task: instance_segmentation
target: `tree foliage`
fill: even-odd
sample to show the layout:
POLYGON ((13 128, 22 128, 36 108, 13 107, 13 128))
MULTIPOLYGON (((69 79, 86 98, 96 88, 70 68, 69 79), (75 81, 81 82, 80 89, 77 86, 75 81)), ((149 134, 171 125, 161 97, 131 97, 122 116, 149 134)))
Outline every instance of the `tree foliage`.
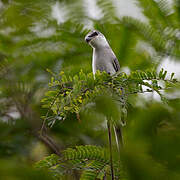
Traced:
MULTIPOLYGON (((62 175, 67 173, 70 168, 74 170, 83 171, 81 175, 80 179, 93 179, 97 178, 101 179, 103 178, 105 173, 109 176, 110 174, 110 168, 109 153, 104 149, 100 147, 96 146, 93 146, 87 145, 85 146, 77 146, 74 148, 69 148, 64 151, 62 157, 59 157, 55 155, 52 155, 37 163, 36 162, 36 167, 39 168, 47 168, 47 169, 50 173, 54 175, 55 173, 53 172, 57 172, 59 173, 55 178, 63 177, 62 175)), ((115 175, 117 179, 118 178, 123 177, 116 165, 116 171, 115 175)))
POLYGON ((68 119, 71 114, 76 114, 77 119, 81 120, 80 119, 79 113, 84 110, 86 111, 89 107, 97 111, 103 112, 106 117, 111 117, 114 119, 120 119, 120 115, 118 116, 118 106, 120 106, 122 110, 127 108, 128 100, 128 95, 139 93, 151 92, 156 91, 160 95, 162 100, 165 101, 165 97, 161 93, 162 90, 165 90, 176 85, 177 81, 176 79, 173 79, 173 73, 170 79, 166 79, 167 72, 162 69, 158 74, 154 71, 137 71, 133 72, 129 75, 122 73, 111 76, 104 72, 104 73, 97 72, 94 78, 93 73, 85 74, 81 70, 79 74, 72 77, 70 76, 66 76, 63 71, 58 75, 56 77, 52 77, 49 85, 51 89, 47 92, 45 97, 42 101, 45 108, 52 110, 53 114, 51 117, 48 113, 44 118, 44 121, 48 120, 50 127, 57 121, 61 121, 68 119), (104 99, 103 105, 98 99, 101 95, 104 99), (109 98, 105 102, 105 96, 112 96, 112 102, 109 98), (160 85, 159 81, 165 81, 164 87, 160 85), (117 106, 114 101, 119 101, 117 106), (142 86, 147 87, 144 91, 142 86), (103 111, 101 105, 102 105, 104 110, 103 111), (106 108, 106 103, 108 105, 106 108), (94 104, 91 103, 94 102, 94 104))
POLYGON ((100 17, 90 16, 88 10, 92 7, 86 7, 83 0, 59 0, 55 1, 51 0, 44 1, 40 0, 31 1, 27 0, 0 0, 0 158, 1 179, 43 179, 97 179, 110 178, 109 154, 107 146, 107 133, 104 125, 106 117, 110 115, 112 123, 123 125, 127 122, 123 129, 125 145, 119 157, 115 147, 115 137, 113 137, 113 161, 117 179, 179 179, 179 152, 180 147, 179 122, 179 83, 173 72, 162 70, 157 73, 157 68, 165 58, 178 61, 180 56, 180 39, 179 35, 180 23, 180 0, 173 0, 170 4, 165 0, 135 0, 146 18, 143 22, 130 16, 120 17, 116 14, 119 8, 114 6, 113 1, 95 0, 100 17), (98 29, 105 35, 118 58, 121 66, 121 72, 111 77, 105 73, 97 73, 95 79, 91 72, 91 50, 84 41, 85 34, 92 28, 98 29), (158 93, 163 101, 158 101, 153 98, 142 98, 148 93, 153 96, 152 92, 158 93), (59 19, 56 18, 59 12, 63 18, 59 19), (127 68, 131 73, 123 73, 127 68), (32 168, 36 161, 36 169, 32 168), (54 13, 57 8, 61 9, 54 13), (44 160, 38 161, 46 156, 44 160))

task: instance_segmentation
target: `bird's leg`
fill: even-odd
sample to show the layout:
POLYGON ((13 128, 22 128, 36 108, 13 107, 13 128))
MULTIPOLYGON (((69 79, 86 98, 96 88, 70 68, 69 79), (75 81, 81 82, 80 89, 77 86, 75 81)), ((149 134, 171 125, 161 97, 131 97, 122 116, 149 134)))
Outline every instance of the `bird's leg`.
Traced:
POLYGON ((113 163, 112 148, 112 139, 111 135, 112 137, 111 129, 111 125, 109 120, 107 120, 108 133, 109 141, 110 156, 110 162, 111 170, 111 174, 112 180, 114 180, 114 172, 113 163))

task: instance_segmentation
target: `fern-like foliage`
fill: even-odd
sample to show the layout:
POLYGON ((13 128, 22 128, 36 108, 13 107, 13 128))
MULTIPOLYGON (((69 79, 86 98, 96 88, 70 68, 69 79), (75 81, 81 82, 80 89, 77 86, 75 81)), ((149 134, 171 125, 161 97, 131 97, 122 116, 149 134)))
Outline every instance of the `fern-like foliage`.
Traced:
POLYGON ((114 20, 116 16, 115 11, 116 13, 115 6, 114 8, 112 0, 107 1, 103 0, 98 0, 97 3, 97 4, 100 8, 102 10, 103 16, 102 20, 105 22, 110 21, 111 21, 112 24, 112 20, 114 20))
POLYGON ((143 14, 147 17, 150 22, 151 25, 155 27, 159 30, 161 30, 165 27, 169 25, 169 23, 168 19, 171 12, 171 9, 168 1, 166 0, 156 0, 158 1, 150 0, 137 0, 137 4, 142 8, 143 14), (155 17, 157 18, 154 18, 155 17))
POLYGON ((146 41, 152 43, 152 45, 157 51, 162 53, 162 56, 166 56, 169 55, 178 59, 179 59, 180 55, 179 48, 180 50, 179 38, 179 34, 178 36, 180 26, 179 21, 178 14, 179 0, 175 1, 171 4, 166 0, 137 0, 137 3, 140 7, 144 15, 146 16, 148 21, 148 25, 147 25, 132 18, 128 18, 123 22, 126 24, 131 24, 142 36, 142 37, 146 39, 146 41), (157 46, 155 45, 157 45, 162 48, 157 48, 157 46))
POLYGON ((54 179, 58 179, 63 177, 64 169, 65 168, 61 167, 62 163, 61 166, 59 162, 59 157, 57 155, 53 154, 51 154, 51 155, 36 163, 34 166, 36 168, 48 170, 48 173, 49 171, 54 179))
MULTIPOLYGON (((107 150, 97 146, 88 145, 84 146, 77 146, 74 148, 69 148, 63 151, 61 158, 53 154, 40 161, 36 163, 35 167, 38 168, 43 168, 49 170, 50 173, 55 174, 57 178, 68 172, 71 172, 71 170, 77 170, 81 172, 80 175, 80 179, 82 180, 86 180, 86 179, 90 180, 94 180, 97 178, 102 180, 105 175, 109 176, 110 174, 110 164, 108 152, 107 150), (54 171, 59 173, 53 173, 54 171)), ((115 172, 116 178, 120 178, 121 175, 122 177, 121 170, 117 169, 117 165, 115 165, 115 172)))
POLYGON ((120 119, 120 117, 116 111, 119 112, 118 107, 121 109, 121 115, 127 107, 128 101, 128 96, 133 94, 156 91, 161 97, 164 102, 165 100, 164 96, 161 94, 161 90, 169 88, 174 86, 177 82, 177 80, 173 78, 174 74, 172 72, 171 78, 167 79, 166 76, 167 72, 162 69, 158 74, 154 71, 145 71, 147 72, 139 71, 131 72, 131 74, 129 75, 122 73, 111 76, 106 73, 97 73, 95 79, 94 78, 92 73, 86 74, 81 71, 79 74, 73 77, 67 76, 62 72, 56 77, 52 77, 50 84, 49 82, 50 90, 46 94, 46 96, 42 99, 43 107, 47 108, 53 112, 53 114, 50 118, 48 114, 44 117, 45 122, 47 119, 49 124, 52 127, 55 122, 60 120, 64 120, 71 114, 76 114, 79 119, 79 113, 83 110, 87 110, 90 106, 89 105, 93 102, 95 106, 96 111, 98 111, 106 116, 110 116, 114 119, 120 119), (111 98, 107 98, 106 104, 111 103, 112 110, 104 105, 105 110, 99 109, 98 104, 102 101, 98 97, 104 96, 102 97, 104 102, 106 99, 104 95, 110 96, 111 98), (160 85, 162 80, 166 85, 160 85), (146 89, 142 88, 146 87, 146 89))
POLYGON ((158 31, 157 29, 150 25, 146 23, 144 23, 139 20, 135 19, 131 17, 123 17, 120 22, 122 24, 123 24, 134 31, 138 34, 139 34, 142 39, 147 42, 156 50, 157 54, 158 54, 162 57, 170 56, 175 58, 178 59, 179 59, 180 55, 179 46, 180 48, 179 39, 178 41, 179 38, 175 28, 169 28, 168 26, 161 31, 158 31))

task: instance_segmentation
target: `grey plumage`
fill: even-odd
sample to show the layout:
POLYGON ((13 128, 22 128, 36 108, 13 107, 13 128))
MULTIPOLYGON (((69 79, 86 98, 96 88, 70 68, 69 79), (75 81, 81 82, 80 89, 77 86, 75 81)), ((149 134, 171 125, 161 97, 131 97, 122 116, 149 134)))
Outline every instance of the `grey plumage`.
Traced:
MULTIPOLYGON (((106 39, 103 34, 96 30, 95 30, 88 33, 85 38, 86 42, 93 48, 93 53, 92 64, 93 74, 95 74, 97 70, 102 71, 104 71, 111 75, 112 75, 119 71, 120 69, 119 61, 118 60, 115 55, 106 39)), ((116 126, 114 129, 116 137, 116 141, 118 146, 118 150, 123 143, 122 134, 122 130, 120 126, 116 126), (120 141, 120 145, 119 143, 120 141)))
POLYGON ((92 64, 93 74, 95 74, 97 70, 104 71, 112 75, 113 74, 114 74, 120 70, 120 66, 118 61, 114 53, 109 45, 109 44, 103 34, 98 31, 92 31, 86 35, 85 39, 93 49, 93 57, 92 64))

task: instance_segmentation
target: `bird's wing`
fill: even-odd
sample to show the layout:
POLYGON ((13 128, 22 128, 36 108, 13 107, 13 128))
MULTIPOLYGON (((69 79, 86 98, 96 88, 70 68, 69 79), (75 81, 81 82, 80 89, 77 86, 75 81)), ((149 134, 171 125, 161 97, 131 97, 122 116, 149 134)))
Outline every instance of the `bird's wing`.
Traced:
POLYGON ((120 67, 118 59, 115 57, 112 59, 113 66, 116 72, 118 72, 120 69, 120 67))

